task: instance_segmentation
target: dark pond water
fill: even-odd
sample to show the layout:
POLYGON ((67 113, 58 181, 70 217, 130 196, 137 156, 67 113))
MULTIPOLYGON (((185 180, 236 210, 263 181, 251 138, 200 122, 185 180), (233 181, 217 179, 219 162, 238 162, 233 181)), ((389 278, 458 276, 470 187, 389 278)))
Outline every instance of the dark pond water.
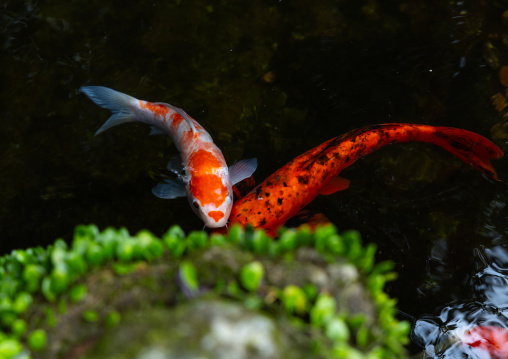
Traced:
MULTIPOLYGON (((259 165, 255 178, 260 181, 294 157, 332 137, 372 123, 403 122, 459 127, 487 136, 506 151, 504 89, 497 74, 501 67, 508 64, 508 27, 502 13, 508 9, 508 1, 497 0, 465 2, 457 1, 298 0, 286 1, 48 1, 4 0, 0 5, 0 251, 4 253, 14 248, 48 244, 58 237, 70 240, 75 224, 95 223, 100 227, 125 226, 132 232, 146 228, 159 235, 175 222, 188 231, 202 228, 202 223, 190 209, 186 199, 162 200, 151 195, 152 186, 167 174, 166 163, 177 152, 168 137, 148 135, 149 129, 140 124, 122 125, 97 136, 92 135, 110 115, 77 92, 81 85, 104 85, 146 100, 167 102, 185 109, 209 131, 230 164, 243 158, 258 157, 259 165), (497 96, 497 110, 490 97, 497 96)), ((399 299, 399 309, 418 321, 410 349, 414 353, 435 342, 448 330, 466 323, 494 323, 508 327, 505 310, 508 299, 506 288, 508 263, 508 191, 505 183, 494 183, 433 145, 413 143, 386 147, 349 167, 342 175, 352 180, 349 190, 315 200, 309 207, 323 212, 341 229, 360 229, 365 241, 378 243, 380 260, 391 259, 396 263, 400 278, 387 287, 391 295, 399 299)), ((508 162, 503 159, 493 163, 501 179, 508 180, 508 162)))

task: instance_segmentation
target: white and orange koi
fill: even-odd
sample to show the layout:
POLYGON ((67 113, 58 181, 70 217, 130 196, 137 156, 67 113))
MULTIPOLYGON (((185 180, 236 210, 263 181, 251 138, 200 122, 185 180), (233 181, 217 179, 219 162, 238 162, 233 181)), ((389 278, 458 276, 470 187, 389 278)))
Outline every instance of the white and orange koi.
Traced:
POLYGON ((157 103, 144 101, 105 87, 95 86, 86 86, 79 89, 98 105, 111 111, 112 115, 96 133, 96 135, 114 126, 128 122, 141 122, 150 125, 158 133, 164 133, 170 136, 180 153, 181 162, 170 161, 168 168, 179 176, 174 180, 165 180, 165 183, 156 185, 151 191, 158 197, 167 199, 187 196, 192 208, 203 221, 207 227, 215 228, 225 226, 229 217, 233 203, 233 197, 232 186, 244 179, 250 177, 257 167, 257 159, 252 159, 239 161, 229 168, 220 150, 214 143, 211 137, 201 125, 181 109, 165 103, 157 103))

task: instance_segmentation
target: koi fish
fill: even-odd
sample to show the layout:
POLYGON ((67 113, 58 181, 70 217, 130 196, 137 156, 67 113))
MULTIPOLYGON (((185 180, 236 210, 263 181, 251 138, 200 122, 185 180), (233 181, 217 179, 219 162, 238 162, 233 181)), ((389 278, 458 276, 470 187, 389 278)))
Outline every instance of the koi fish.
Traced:
POLYGON ((508 329, 501 327, 489 325, 479 325, 475 326, 469 325, 463 326, 440 334, 444 337, 443 341, 432 344, 433 340, 429 339, 429 344, 425 347, 424 351, 411 356, 410 359, 431 358, 475 358, 504 359, 508 358, 508 329))
POLYGON ((228 168, 221 151, 214 143, 211 137, 203 127, 180 108, 164 103, 157 103, 144 101, 105 87, 95 86, 86 86, 79 89, 98 105, 111 111, 113 115, 97 130, 96 135, 114 126, 128 122, 141 122, 152 126, 152 134, 164 133, 170 136, 180 153, 180 161, 169 161, 168 168, 177 175, 177 180, 166 180, 152 189, 153 194, 157 197, 167 199, 187 196, 192 209, 208 227, 216 228, 225 226, 229 217, 233 202, 232 185, 237 183, 246 178, 250 177, 257 167, 257 162, 255 158, 238 162, 228 168))
MULTIPOLYGON (((323 213, 315 211, 306 210, 304 209, 298 213, 293 217, 289 218, 285 223, 284 226, 290 228, 297 228, 305 224, 311 229, 314 229, 320 226, 331 223, 331 222, 323 213)), ((233 190, 235 195, 237 199, 241 198, 247 194, 251 190, 256 186, 253 176, 252 176, 233 186, 233 190)), ((215 231, 218 233, 226 234, 226 229, 223 231, 215 231)))
POLYGON ((423 352, 411 357, 415 359, 425 357, 429 354, 440 358, 456 357, 502 359, 508 358, 508 329, 501 327, 489 325, 480 325, 474 326, 468 325, 465 327, 459 327, 447 333, 447 338, 436 345, 429 345, 423 352))
POLYGON ((390 123, 370 126, 354 130, 341 136, 333 138, 297 157, 274 173, 234 204, 230 217, 230 223, 250 224, 256 228, 263 228, 269 233, 274 233, 276 229, 299 212, 319 194, 327 195, 348 188, 349 180, 339 177, 338 174, 357 160, 388 144, 415 141, 433 143, 452 153, 466 163, 479 170, 492 179, 498 180, 497 175, 489 160, 502 158, 503 153, 498 147, 484 137, 466 130, 454 128, 423 125, 390 123))
POLYGON ((487 352, 490 358, 497 359, 504 359, 508 358, 508 330, 504 328, 493 326, 482 326, 480 325, 468 330, 459 338, 463 345, 465 345, 487 352))

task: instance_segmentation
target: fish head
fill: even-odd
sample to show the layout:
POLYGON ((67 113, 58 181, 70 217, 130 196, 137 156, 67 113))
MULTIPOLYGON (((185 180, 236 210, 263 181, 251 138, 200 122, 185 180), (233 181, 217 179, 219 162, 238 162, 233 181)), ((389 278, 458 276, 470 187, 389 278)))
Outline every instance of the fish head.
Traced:
POLYGON ((204 223, 206 227, 215 228, 224 227, 227 223, 232 209, 233 201, 233 195, 232 186, 227 174, 224 176, 217 173, 197 175, 192 176, 189 182, 188 191, 188 197, 191 207, 204 223))
POLYGON ((193 198, 192 199, 191 205, 194 211, 201 219, 204 223, 206 227, 213 228, 219 228, 223 227, 227 224, 232 207, 233 200, 230 194, 225 197, 225 198, 222 204, 217 207, 212 203, 202 205, 197 199, 193 198))

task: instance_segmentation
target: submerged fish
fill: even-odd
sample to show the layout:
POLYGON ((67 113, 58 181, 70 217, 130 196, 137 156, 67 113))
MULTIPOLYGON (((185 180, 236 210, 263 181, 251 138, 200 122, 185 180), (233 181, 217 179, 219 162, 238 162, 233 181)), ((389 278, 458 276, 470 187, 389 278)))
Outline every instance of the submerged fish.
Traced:
POLYGON ((434 334, 430 334, 426 345, 423 352, 412 355, 409 359, 434 358, 459 358, 482 359, 504 359, 508 358, 508 329, 501 327, 489 325, 473 325, 470 324, 447 331, 438 330, 438 338, 434 334))
POLYGON ((158 197, 167 199, 187 196, 192 209, 202 220, 206 226, 214 228, 226 226, 233 203, 232 185, 252 175, 257 166, 257 159, 242 160, 228 168, 221 151, 214 143, 211 137, 204 128, 181 109, 165 103, 154 103, 141 100, 105 87, 95 86, 81 87, 80 91, 86 94, 96 104, 111 111, 112 115, 96 133, 96 135, 114 126, 128 122, 142 122, 152 126, 152 133, 164 133, 170 136, 180 153, 180 161, 170 161, 168 168, 179 176, 176 180, 166 180, 164 184, 159 184, 153 188, 152 192, 158 197))
POLYGON ((508 329, 501 327, 489 325, 467 325, 463 327, 459 327, 442 334, 445 339, 435 344, 428 344, 423 352, 411 356, 411 359, 428 358, 451 358, 504 359, 508 358, 508 329))
POLYGON ((497 180, 497 175, 489 160, 502 158, 503 153, 498 147, 484 137, 463 129, 422 125, 393 123, 370 126, 352 131, 341 136, 329 140, 297 157, 271 175, 263 182, 234 204, 230 217, 230 223, 250 224, 256 228, 263 228, 269 232, 274 233, 276 229, 299 212, 319 194, 327 195, 348 188, 349 181, 338 176, 341 171, 359 159, 388 144, 415 141, 433 143, 452 153, 466 163, 479 170, 492 179, 497 180))
POLYGON ((504 359, 508 358, 508 329, 494 326, 479 326, 476 326, 468 330, 463 334, 458 336, 458 338, 463 345, 466 345, 488 353, 490 359, 504 359))

